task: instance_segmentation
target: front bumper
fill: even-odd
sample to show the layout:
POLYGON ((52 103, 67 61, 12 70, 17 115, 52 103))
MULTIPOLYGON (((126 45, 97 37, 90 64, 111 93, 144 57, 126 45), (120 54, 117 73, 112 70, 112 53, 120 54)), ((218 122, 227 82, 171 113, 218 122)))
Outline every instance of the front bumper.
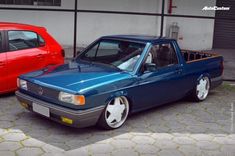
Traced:
POLYGON ((18 91, 15 92, 17 98, 21 104, 22 105, 27 109, 38 114, 43 115, 34 111, 33 110, 33 103, 37 103, 36 104, 44 107, 49 109, 49 118, 48 116, 44 116, 51 119, 62 124, 63 124, 74 127, 81 128, 91 126, 96 124, 99 119, 99 118, 105 107, 106 106, 101 106, 85 110, 74 110, 67 108, 59 106, 40 100, 30 96, 22 93, 18 91), (67 123, 63 121, 62 122, 62 117, 64 118, 71 119, 72 121, 72 123, 67 123))

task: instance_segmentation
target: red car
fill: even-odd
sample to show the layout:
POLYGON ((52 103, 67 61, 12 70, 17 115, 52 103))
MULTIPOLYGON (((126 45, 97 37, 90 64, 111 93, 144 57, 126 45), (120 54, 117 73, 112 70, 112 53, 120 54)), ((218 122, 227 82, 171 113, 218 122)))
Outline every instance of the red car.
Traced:
POLYGON ((64 64, 64 51, 60 45, 53 37, 48 34, 46 29, 42 27, 35 26, 23 24, 13 23, 0 22, 0 94, 9 92, 13 91, 17 89, 17 77, 22 74, 32 71, 40 69, 50 65, 60 64, 64 64))

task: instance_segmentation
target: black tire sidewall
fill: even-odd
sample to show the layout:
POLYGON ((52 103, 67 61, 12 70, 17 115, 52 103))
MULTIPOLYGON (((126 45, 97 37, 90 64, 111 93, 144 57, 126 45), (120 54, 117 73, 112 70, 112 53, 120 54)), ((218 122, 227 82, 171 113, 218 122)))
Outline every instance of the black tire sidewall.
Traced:
POLYGON ((125 123, 129 115, 130 109, 130 105, 128 99, 126 98, 128 102, 129 107, 129 111, 127 113, 127 117, 123 123, 123 125, 122 123, 119 127, 115 127, 115 128, 109 126, 105 118, 105 116, 106 110, 110 101, 113 101, 111 100, 109 101, 102 113, 97 123, 98 126, 103 129, 108 130, 112 130, 117 129, 123 126, 125 123))

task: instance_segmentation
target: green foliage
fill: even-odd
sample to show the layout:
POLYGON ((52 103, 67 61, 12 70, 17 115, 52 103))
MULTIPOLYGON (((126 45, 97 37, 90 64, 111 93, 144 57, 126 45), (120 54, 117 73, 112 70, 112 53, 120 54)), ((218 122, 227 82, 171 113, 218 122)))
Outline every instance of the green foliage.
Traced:
POLYGON ((222 86, 223 88, 224 89, 231 92, 235 92, 235 85, 232 85, 226 82, 225 83, 224 82, 222 86))

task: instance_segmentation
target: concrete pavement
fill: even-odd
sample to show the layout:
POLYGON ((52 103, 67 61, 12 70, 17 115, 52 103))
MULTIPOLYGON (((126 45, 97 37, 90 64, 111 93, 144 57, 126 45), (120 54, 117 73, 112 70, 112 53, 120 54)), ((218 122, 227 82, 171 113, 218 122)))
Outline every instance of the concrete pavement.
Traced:
POLYGON ((203 102, 199 103, 183 100, 162 106, 130 116, 126 123, 122 128, 112 131, 106 131, 98 129, 94 127, 83 129, 76 129, 64 126, 27 111, 20 106, 14 95, 9 95, 0 97, 0 103, 1 107, 0 114, 0 155, 3 156, 37 156, 41 155, 46 156, 74 155, 85 156, 121 156, 125 155, 132 156, 207 156, 235 156, 235 121, 234 117, 235 101, 235 87, 225 84, 211 92, 207 100, 203 102))
POLYGON ((224 58, 224 79, 227 80, 234 80, 235 82, 235 49, 214 49, 216 50, 211 50, 211 51, 219 54, 223 56, 224 58))

